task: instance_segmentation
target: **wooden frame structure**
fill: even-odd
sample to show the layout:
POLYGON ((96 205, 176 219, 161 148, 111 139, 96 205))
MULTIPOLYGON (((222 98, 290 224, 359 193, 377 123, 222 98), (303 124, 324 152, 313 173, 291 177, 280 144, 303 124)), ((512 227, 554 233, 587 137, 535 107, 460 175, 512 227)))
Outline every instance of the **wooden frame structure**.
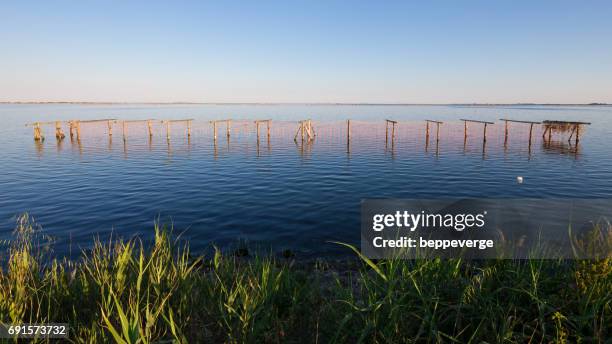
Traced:
POLYGON ((461 119, 459 120, 464 121, 464 145, 467 139, 467 124, 468 122, 479 123, 484 124, 483 133, 483 144, 487 143, 486 142, 486 139, 487 125, 492 125, 495 123, 493 122, 483 121, 479 120, 465 119, 461 119))
POLYGON ((294 137, 294 142, 298 143, 297 142, 297 138, 298 134, 301 134, 301 137, 302 143, 307 136, 309 142, 313 140, 315 140, 314 139, 316 135, 315 131, 312 125, 312 121, 309 119, 306 120, 298 121, 299 126, 294 137))
MULTIPOLYGON (((132 123, 139 123, 146 122, 149 136, 149 138, 153 138, 152 123, 155 119, 144 119, 142 120, 126 120, 122 121, 123 137, 124 140, 128 139, 127 138, 127 124, 132 123)), ((111 128, 109 125, 109 129, 111 128)))
POLYGON ((187 123, 187 137, 190 138, 191 136, 191 123, 194 119, 179 119, 177 120, 162 120, 160 121, 161 123, 166 125, 166 136, 167 140, 170 140, 170 124, 172 123, 185 122, 187 123))
POLYGON ((31 126, 33 127, 34 135, 34 141, 44 141, 44 136, 42 133, 41 125, 51 125, 51 124, 55 125, 55 134, 57 141, 61 141, 65 138, 65 134, 61 126, 62 121, 50 121, 46 122, 35 122, 26 124, 26 127, 31 126))
POLYGON ((501 118, 500 120, 505 122, 504 135, 504 146, 506 146, 508 141, 509 133, 509 122, 514 123, 519 123, 528 124, 530 125, 529 136, 529 147, 531 147, 532 142, 532 138, 533 128, 534 124, 541 124, 541 122, 532 121, 516 120, 501 118))
POLYGON ((436 142, 439 142, 439 129, 441 124, 443 124, 443 122, 434 120, 428 120, 427 118, 426 123, 426 141, 428 144, 429 140, 429 124, 431 123, 435 123, 436 125, 436 142))
POLYGON ((386 119, 385 118, 386 123, 385 140, 385 146, 389 145, 388 144, 388 139, 389 133, 388 135, 389 129, 389 124, 393 125, 392 126, 392 130, 391 137, 392 145, 394 145, 395 133, 395 126, 397 123, 397 121, 386 119))
POLYGON ((224 120, 213 120, 208 122, 212 124, 213 124, 213 136, 215 141, 217 138, 217 123, 220 122, 225 122, 226 124, 226 133, 228 140, 230 136, 231 126, 231 119, 226 119, 224 120))
POLYGON ((570 143, 573 136, 575 135, 575 145, 577 146, 579 142, 580 130, 582 125, 590 125, 590 122, 568 121, 546 120, 541 122, 544 127, 544 130, 542 136, 544 140, 550 142, 552 138, 552 134, 553 130, 562 132, 571 129, 570 135, 568 139, 568 143, 570 143), (546 136, 548 133, 548 140, 546 140, 546 136))
POLYGON ((254 122, 256 126, 256 129, 257 141, 259 141, 260 135, 259 124, 262 123, 266 123, 267 129, 267 137, 268 141, 270 139, 270 135, 271 119, 266 119, 264 120, 255 120, 254 122))

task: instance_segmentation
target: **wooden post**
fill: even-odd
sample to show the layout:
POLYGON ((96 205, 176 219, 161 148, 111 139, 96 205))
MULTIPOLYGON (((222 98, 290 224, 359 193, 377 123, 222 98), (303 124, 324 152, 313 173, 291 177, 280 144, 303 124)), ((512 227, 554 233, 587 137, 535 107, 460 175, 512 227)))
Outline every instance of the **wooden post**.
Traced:
POLYGON ((153 135, 152 128, 152 122, 151 120, 147 120, 147 124, 149 136, 151 139, 153 135))
POLYGON ((187 134, 189 138, 191 135, 191 120, 188 120, 187 123, 187 134))
POLYGON ((230 132, 231 120, 227 120, 226 123, 227 136, 229 139, 230 135, 230 132))
POLYGON ((74 121, 70 120, 69 123, 69 132, 71 139, 73 138, 74 134, 74 121))
POLYGON ((504 145, 507 145, 508 137, 508 122, 506 119, 505 124, 505 132, 504 145))
POLYGON ((76 132, 77 140, 80 140, 80 121, 77 120, 76 123, 76 132))
POLYGON ((256 130, 257 142, 259 142, 260 138, 259 123, 258 121, 255 121, 256 126, 256 130))
POLYGON ((108 131, 108 135, 111 136, 113 135, 112 130, 112 122, 113 121, 109 120, 107 122, 108 131))
POLYGON ((267 123, 267 136, 269 142, 270 136, 270 132, 271 120, 268 120, 267 123))
POLYGON ((580 124, 575 124, 576 130, 576 134, 575 145, 577 146, 579 142, 580 126, 580 124))
POLYGON ((429 121, 427 121, 426 124, 426 143, 430 142, 429 141, 429 121))
POLYGON ((395 121, 392 125, 392 145, 394 144, 395 132, 395 121))
POLYGON ((529 147, 531 147, 532 141, 532 137, 533 127, 534 123, 532 123, 530 124, 529 139, 529 147))
POLYGON ((213 135, 215 142, 217 139, 217 132, 216 121, 213 121, 213 135))
POLYGON ((389 145, 388 144, 388 129, 389 123, 390 122, 386 121, 386 125, 385 138, 385 146, 389 145))
POLYGON ((436 133, 436 144, 438 144, 439 140, 439 133, 440 123, 438 122, 439 123, 435 123, 437 124, 436 133))
POLYGON ((60 121, 56 121, 55 123, 56 131, 56 137, 59 142, 65 138, 65 135, 61 127, 61 123, 60 121))
POLYGON ((552 138, 552 128, 549 128, 548 133, 548 141, 550 144, 550 142, 552 138))
POLYGON ((350 119, 348 119, 347 122, 347 145, 350 141, 350 119))
POLYGON ((483 139, 483 143, 487 142, 486 141, 486 137, 487 123, 484 123, 483 139))
POLYGON ((39 122, 35 122, 33 125, 34 140, 37 141, 42 141, 44 140, 44 136, 43 136, 40 128, 40 124, 39 122))
POLYGON ((467 121, 464 121, 464 144, 467 138, 467 121))
POLYGON ((127 129, 125 119, 122 123, 122 128, 123 140, 125 141, 127 138, 127 129))
POLYGON ((169 142, 170 138, 170 121, 166 121, 166 127, 167 139, 169 142))

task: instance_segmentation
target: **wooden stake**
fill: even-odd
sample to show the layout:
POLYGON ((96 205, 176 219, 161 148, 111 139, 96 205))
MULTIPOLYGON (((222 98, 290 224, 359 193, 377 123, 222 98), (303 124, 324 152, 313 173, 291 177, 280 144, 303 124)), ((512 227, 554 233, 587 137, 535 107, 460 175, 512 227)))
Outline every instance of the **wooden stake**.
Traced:
POLYGON ((532 143, 532 139, 533 125, 535 124, 531 123, 530 125, 529 138, 529 146, 530 148, 532 143))
POLYGON ((166 126, 167 140, 170 140, 170 121, 166 121, 166 126))
POLYGON ((350 141, 350 119, 348 119, 347 122, 347 145, 350 141))
POLYGON ((112 122, 113 121, 109 120, 107 122, 108 131, 108 135, 111 136, 113 135, 112 130, 112 122))
POLYGON ((125 141, 127 138, 127 130, 126 123, 124 120, 122 123, 122 128, 123 140, 125 141))
POLYGON ((61 123, 60 121, 56 121, 55 123, 56 131, 56 137, 59 142, 65 138, 65 135, 61 127, 61 123))
POLYGON ((267 123, 267 137, 269 142, 270 136, 270 130, 271 124, 270 122, 272 121, 268 120, 267 123))
POLYGON ((189 138, 191 135, 191 120, 188 120, 187 123, 187 132, 189 138))
POLYGON ((429 121, 427 121, 426 124, 426 143, 430 142, 429 141, 429 121))
POLYGON ((486 137, 487 123, 484 123, 483 139, 483 143, 487 142, 486 141, 486 137))
POLYGON ((152 128, 152 122, 151 120, 147 120, 148 131, 150 139, 153 135, 152 128))
POLYGON ((214 139, 216 142, 217 138, 217 129, 216 122, 217 121, 213 122, 213 133, 214 139))
MULTIPOLYGON (((504 145, 507 145, 508 137, 508 121, 505 121, 505 134, 504 145)), ((533 124, 530 125, 533 126, 533 124)))
POLYGON ((77 140, 80 140, 80 121, 76 121, 76 132, 77 140))

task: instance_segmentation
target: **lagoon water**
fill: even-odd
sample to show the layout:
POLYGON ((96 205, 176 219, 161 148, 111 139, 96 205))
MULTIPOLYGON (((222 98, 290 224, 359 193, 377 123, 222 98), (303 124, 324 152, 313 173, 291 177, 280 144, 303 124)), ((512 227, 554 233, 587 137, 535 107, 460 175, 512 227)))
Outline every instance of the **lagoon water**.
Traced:
POLYGON ((128 238, 137 235, 150 239, 155 219, 174 226, 174 231, 189 241, 193 251, 202 251, 214 244, 228 249, 242 243, 278 252, 289 248, 301 257, 330 256, 349 254, 345 249, 328 242, 334 240, 359 244, 360 203, 363 198, 612 198, 612 106, 455 106, 335 105, 136 105, 0 104, 1 171, 0 176, 0 239, 9 239, 18 215, 27 211, 56 241, 54 246, 56 254, 67 255, 90 246, 94 237, 108 238, 111 234, 128 238), (98 118, 138 119, 194 118, 192 138, 186 139, 184 123, 172 123, 170 140, 166 139, 165 127, 155 121, 153 138, 149 140, 144 124, 131 123, 124 142, 120 123, 114 124, 112 140, 108 135, 105 123, 82 124, 81 140, 66 139, 58 145, 51 126, 44 127, 45 142, 36 144, 26 122, 98 118), (528 143, 529 125, 511 124, 509 142, 504 146, 503 124, 499 118, 539 121, 548 119, 590 121, 577 147, 556 135, 550 145, 541 140, 541 126, 535 126, 532 144, 528 143), (311 143, 293 143, 298 119, 312 118, 318 137, 311 143), (469 125, 465 144, 461 117, 497 122, 487 128, 487 143, 483 148, 481 125, 469 125), (216 145, 208 120, 234 118, 230 140, 225 135, 225 126, 220 124, 216 145), (266 138, 264 125, 258 145, 253 120, 273 118, 270 141, 266 138), (436 146, 435 127, 431 127, 429 144, 425 143, 425 119, 441 120, 440 141, 436 146), (385 117, 399 121, 394 142, 385 144, 385 117), (353 120, 351 143, 346 145, 346 118, 353 120), (517 183, 517 176, 523 177, 523 183, 517 183))

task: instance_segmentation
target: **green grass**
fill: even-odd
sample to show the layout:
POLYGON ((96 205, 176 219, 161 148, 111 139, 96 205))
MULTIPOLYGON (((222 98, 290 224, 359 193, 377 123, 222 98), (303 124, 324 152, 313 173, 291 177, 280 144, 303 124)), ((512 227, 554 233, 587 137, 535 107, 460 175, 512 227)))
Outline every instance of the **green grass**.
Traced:
POLYGON ((74 261, 50 259, 39 230, 25 214, 19 221, 13 240, 3 244, 2 267, 0 271, 0 323, 69 323, 72 342, 107 342, 130 343, 169 342, 282 343, 470 343, 578 343, 603 343, 612 337, 612 261, 610 257, 596 261, 530 260, 491 260, 478 262, 432 259, 414 261, 394 259, 373 262, 364 257, 354 259, 355 269, 339 268, 324 262, 306 265, 291 260, 268 257, 239 258, 216 251, 211 258, 193 257, 186 246, 174 240, 168 231, 155 227, 155 242, 145 246, 137 239, 95 243, 93 248, 74 261))

